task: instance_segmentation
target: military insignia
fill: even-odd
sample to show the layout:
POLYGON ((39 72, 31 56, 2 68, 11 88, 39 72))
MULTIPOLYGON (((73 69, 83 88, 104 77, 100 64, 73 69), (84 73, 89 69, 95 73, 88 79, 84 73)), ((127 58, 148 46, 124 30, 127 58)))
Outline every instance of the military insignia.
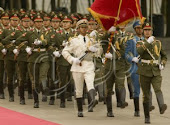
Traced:
POLYGON ((146 26, 149 26, 149 23, 146 23, 146 26))
POLYGON ((15 17, 17 17, 17 14, 14 14, 15 17))
POLYGON ((57 18, 57 15, 53 16, 56 18, 57 18))
POLYGON ((37 17, 38 18, 40 18, 39 14, 37 17))
POLYGON ((29 15, 25 15, 26 19, 28 16, 29 15))
POLYGON ((13 32, 12 31, 11 36, 14 36, 15 34, 15 32, 13 32))
POLYGON ((5 13, 5 16, 8 16, 8 13, 5 13))
POLYGON ((137 48, 141 46, 140 44, 136 44, 136 46, 137 48))

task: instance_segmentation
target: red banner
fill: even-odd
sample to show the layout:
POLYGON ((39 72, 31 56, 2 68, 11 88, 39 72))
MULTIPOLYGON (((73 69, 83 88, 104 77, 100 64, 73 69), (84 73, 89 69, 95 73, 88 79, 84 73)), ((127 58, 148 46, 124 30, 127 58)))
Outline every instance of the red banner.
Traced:
POLYGON ((102 25, 105 30, 108 30, 111 26, 115 26, 120 24, 124 24, 129 22, 137 18, 141 20, 142 23, 144 21, 144 17, 142 16, 141 9, 139 4, 139 0, 94 0, 96 1, 92 4, 91 8, 88 8, 89 11, 98 22, 102 25))

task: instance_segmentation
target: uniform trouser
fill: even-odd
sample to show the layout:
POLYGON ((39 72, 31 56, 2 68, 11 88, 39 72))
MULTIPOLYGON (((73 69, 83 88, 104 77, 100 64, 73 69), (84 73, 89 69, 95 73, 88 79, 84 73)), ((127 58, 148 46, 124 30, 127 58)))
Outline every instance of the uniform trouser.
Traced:
POLYGON ((150 95, 151 85, 151 83, 155 92, 155 94, 160 93, 162 93, 161 88, 162 76, 158 75, 158 76, 149 77, 141 75, 140 76, 139 80, 140 82, 141 88, 143 92, 143 103, 149 103, 150 99, 150 95))
MULTIPOLYGON (((18 73, 19 79, 19 85, 20 99, 25 99, 24 96, 24 86, 26 82, 26 78, 28 70, 27 64, 29 63, 23 61, 19 61, 18 63, 17 61, 18 71, 19 75, 18 73)), ((28 82, 27 84, 29 84, 28 82)))
POLYGON ((95 88, 97 89, 99 96, 100 97, 104 97, 104 77, 103 79, 104 75, 104 67, 99 67, 101 68, 97 68, 95 72, 95 79, 94 84, 95 82, 95 88))
POLYGON ((76 98, 82 98, 83 94, 84 79, 87 87, 87 89, 88 91, 92 89, 94 89, 94 79, 95 75, 94 71, 88 71, 86 72, 82 72, 84 73, 78 72, 72 72, 73 80, 74 78, 75 88, 76 94, 76 98))
POLYGON ((113 86, 115 82, 115 76, 114 71, 108 70, 106 68, 105 72, 106 78, 105 76, 106 82, 106 87, 105 96, 107 97, 112 95, 113 93, 113 86))
POLYGON ((131 78, 134 90, 134 98, 137 97, 139 97, 140 91, 140 86, 139 79, 139 75, 135 73, 132 73, 131 76, 131 78))
POLYGON ((125 83, 125 69, 123 68, 120 69, 115 71, 115 88, 120 89, 125 88, 124 81, 125 83))
POLYGON ((4 94, 3 87, 3 83, 4 69, 4 60, 0 60, 0 94, 4 94))
POLYGON ((33 92, 34 97, 34 101, 37 102, 38 102, 38 94, 40 90, 40 84, 43 80, 47 80, 47 76, 49 68, 49 62, 42 62, 40 63, 35 63, 37 64, 33 63, 28 63, 28 67, 29 75, 31 80, 33 92))
POLYGON ((5 68, 7 75, 7 82, 9 94, 10 97, 13 97, 14 96, 13 83, 13 77, 15 73, 15 68, 16 64, 15 66, 16 62, 12 60, 5 60, 5 68))
POLYGON ((59 77, 60 81, 60 90, 59 88, 60 92, 60 95, 61 101, 65 102, 65 93, 67 89, 67 88, 70 83, 71 77, 70 79, 71 74, 70 69, 72 67, 68 66, 65 66, 59 65, 58 68, 59 77))

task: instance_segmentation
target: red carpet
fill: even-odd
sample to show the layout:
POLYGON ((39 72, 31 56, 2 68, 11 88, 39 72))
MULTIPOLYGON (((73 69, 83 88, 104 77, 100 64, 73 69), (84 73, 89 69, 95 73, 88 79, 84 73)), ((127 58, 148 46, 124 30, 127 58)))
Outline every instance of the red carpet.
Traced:
POLYGON ((55 123, 54 123, 40 119, 27 115, 17 112, 1 107, 0 108, 0 125, 60 125, 55 123))

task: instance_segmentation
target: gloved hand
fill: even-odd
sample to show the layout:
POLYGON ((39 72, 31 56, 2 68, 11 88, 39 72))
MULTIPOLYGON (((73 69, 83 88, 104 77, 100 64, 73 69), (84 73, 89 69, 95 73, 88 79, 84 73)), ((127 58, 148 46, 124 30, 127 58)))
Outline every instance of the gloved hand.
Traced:
POLYGON ((105 58, 112 59, 113 57, 113 56, 110 52, 105 54, 105 58))
POLYGON ((55 57, 60 57, 62 55, 58 52, 60 51, 54 51, 53 54, 55 57))
POLYGON ((139 58, 135 57, 133 57, 132 60, 133 62, 138 63, 139 62, 139 58))
POLYGON ((6 55, 7 51, 5 48, 0 51, 5 55, 6 55))
POLYGON ((163 64, 159 64, 159 68, 160 70, 164 70, 164 68, 163 64))
POLYGON ((32 48, 28 47, 25 49, 28 54, 29 55, 33 54, 32 53, 31 49, 32 48))
POLYGON ((97 52, 97 48, 93 46, 90 46, 89 49, 89 51, 94 52, 94 53, 97 52))
POLYGON ((79 65, 81 61, 77 58, 73 58, 72 60, 73 64, 75 64, 79 65))
POLYGON ((115 32, 116 31, 116 27, 112 26, 108 31, 109 32, 115 32))
POLYGON ((96 32, 98 31, 94 30, 90 33, 90 37, 96 37, 97 36, 96 32))
POLYGON ((16 56, 17 55, 19 54, 19 51, 16 49, 14 49, 13 52, 16 56))
POLYGON ((66 47, 65 46, 69 43, 67 41, 63 41, 62 46, 66 47))
POLYGON ((41 40, 37 40, 37 38, 34 42, 35 45, 39 45, 43 43, 42 42, 41 40))
POLYGON ((154 36, 150 36, 147 41, 149 41, 147 42, 151 44, 154 40, 154 36))
POLYGON ((16 40, 12 40, 11 43, 15 43, 16 40))

